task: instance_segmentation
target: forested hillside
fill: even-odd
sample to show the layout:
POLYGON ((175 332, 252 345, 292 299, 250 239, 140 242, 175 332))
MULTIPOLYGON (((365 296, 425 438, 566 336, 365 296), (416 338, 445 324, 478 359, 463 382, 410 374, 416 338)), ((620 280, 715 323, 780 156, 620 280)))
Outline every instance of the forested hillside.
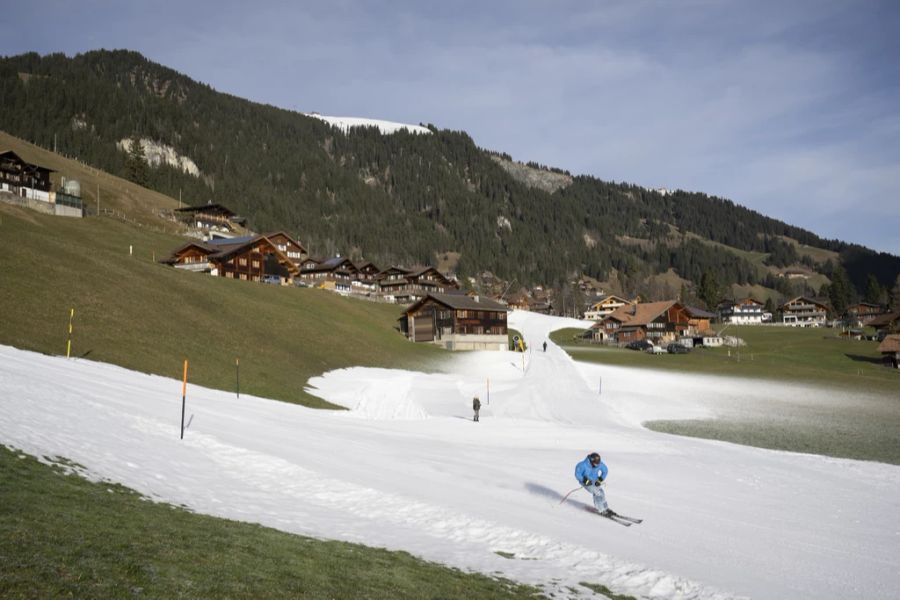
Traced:
POLYGON ((128 51, 97 51, 75 56, 30 54, 0 59, 0 129, 138 182, 191 204, 219 201, 246 217, 254 230, 284 229, 298 236, 314 254, 361 256, 379 263, 434 263, 441 253, 459 253, 457 273, 463 278, 489 271, 510 283, 566 288, 581 275, 616 283, 617 291, 654 296, 689 294, 701 297, 701 281, 708 283, 707 295, 727 294, 731 285, 764 287, 782 296, 797 292, 836 296, 838 304, 866 296, 886 300, 900 270, 900 258, 817 236, 719 198, 683 191, 665 196, 638 186, 612 183, 581 175, 549 188, 533 184, 502 165, 506 157, 478 148, 467 133, 429 127, 431 135, 402 132, 382 136, 376 128, 357 128, 345 133, 315 118, 224 94, 128 51), (135 156, 121 149, 122 140, 148 139, 192 160, 200 171, 196 175, 168 165, 135 169, 135 156), (811 287, 809 277, 799 287, 778 274, 791 265, 822 276, 827 288, 811 287), (674 271, 681 280, 680 290, 652 283, 654 275, 674 271))

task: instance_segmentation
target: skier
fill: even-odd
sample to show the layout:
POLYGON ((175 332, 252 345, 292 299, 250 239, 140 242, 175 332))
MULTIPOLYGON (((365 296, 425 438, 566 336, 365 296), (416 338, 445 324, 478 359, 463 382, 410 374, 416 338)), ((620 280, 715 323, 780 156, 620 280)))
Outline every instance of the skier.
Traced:
POLYGON ((547 347, 547 343, 545 340, 543 343, 543 351, 545 354, 547 347))
POLYGON ((597 452, 592 452, 582 461, 577 464, 575 468, 575 477, 584 488, 593 495, 593 502, 598 512, 603 516, 609 516, 611 513, 605 498, 605 493, 601 485, 606 478, 608 472, 608 468, 606 464, 602 462, 601 457, 597 452))
POLYGON ((481 407, 481 403, 477 395, 473 399, 474 421, 477 422, 479 421, 479 412, 481 407))

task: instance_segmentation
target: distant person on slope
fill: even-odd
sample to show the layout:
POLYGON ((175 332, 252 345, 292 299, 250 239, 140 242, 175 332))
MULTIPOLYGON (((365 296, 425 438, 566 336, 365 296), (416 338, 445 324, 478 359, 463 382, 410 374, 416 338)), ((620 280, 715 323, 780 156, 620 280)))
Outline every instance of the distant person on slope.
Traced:
POLYGON ((602 462, 601 457, 596 451, 587 456, 584 460, 578 463, 575 468, 575 477, 584 488, 593 495, 593 503, 599 513, 605 516, 611 513, 605 498, 605 493, 601 485, 608 473, 608 468, 606 464, 602 462))
POLYGON ((474 422, 479 422, 479 412, 481 407, 481 403, 477 395, 473 399, 474 422))
POLYGON ((543 343, 543 352, 546 352, 547 347, 547 343, 545 340, 543 343))

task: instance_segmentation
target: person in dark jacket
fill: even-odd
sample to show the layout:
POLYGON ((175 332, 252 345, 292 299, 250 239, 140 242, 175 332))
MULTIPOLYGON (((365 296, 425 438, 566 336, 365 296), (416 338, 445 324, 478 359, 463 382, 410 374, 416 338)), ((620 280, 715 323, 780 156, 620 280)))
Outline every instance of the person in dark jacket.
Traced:
POLYGON ((577 464, 575 470, 575 477, 579 482, 593 497, 593 503, 598 512, 605 515, 611 513, 610 512, 605 496, 605 492, 601 485, 606 479, 608 472, 608 468, 606 464, 602 462, 601 456, 596 452, 592 452, 582 461, 577 464))
POLYGON ((476 395, 473 399, 474 421, 477 422, 479 421, 479 412, 481 407, 481 403, 478 397, 476 395))

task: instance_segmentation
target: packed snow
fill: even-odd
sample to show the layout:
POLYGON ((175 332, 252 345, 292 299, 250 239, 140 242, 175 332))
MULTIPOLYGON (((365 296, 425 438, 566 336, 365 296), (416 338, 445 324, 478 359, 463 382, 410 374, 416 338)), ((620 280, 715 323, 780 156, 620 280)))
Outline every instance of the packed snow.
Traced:
POLYGON ((406 130, 412 133, 423 134, 431 134, 430 130, 424 126, 407 124, 384 120, 355 117, 347 117, 327 116, 316 113, 305 113, 306 116, 312 117, 326 122, 336 127, 345 132, 354 127, 377 127, 382 134, 389 135, 401 130, 406 130))
POLYGON ((652 432, 640 426, 642 419, 714 417, 704 394, 753 398, 766 393, 794 393, 771 384, 763 389, 736 379, 717 378, 714 386, 686 375, 578 364, 550 341, 546 353, 540 348, 551 330, 579 322, 516 312, 509 319, 530 344, 529 352, 460 352, 442 374, 366 368, 341 369, 309 380, 308 391, 350 410, 325 411, 187 385, 187 430, 180 441, 181 382, 80 359, 67 360, 0 346, 0 442, 48 461, 61 456, 83 466, 86 477, 122 483, 150 497, 212 515, 253 522, 299 534, 404 550, 433 561, 538 585, 560 597, 589 597, 594 594, 579 582, 600 583, 618 593, 650 598, 895 598, 900 579, 900 466, 764 450, 652 432), (615 511, 645 520, 628 528, 589 513, 590 495, 578 489, 561 505, 562 496, 576 488, 574 465, 595 449, 609 466, 607 498, 615 511), (480 423, 472 422, 472 397, 477 394, 482 402, 480 423))

